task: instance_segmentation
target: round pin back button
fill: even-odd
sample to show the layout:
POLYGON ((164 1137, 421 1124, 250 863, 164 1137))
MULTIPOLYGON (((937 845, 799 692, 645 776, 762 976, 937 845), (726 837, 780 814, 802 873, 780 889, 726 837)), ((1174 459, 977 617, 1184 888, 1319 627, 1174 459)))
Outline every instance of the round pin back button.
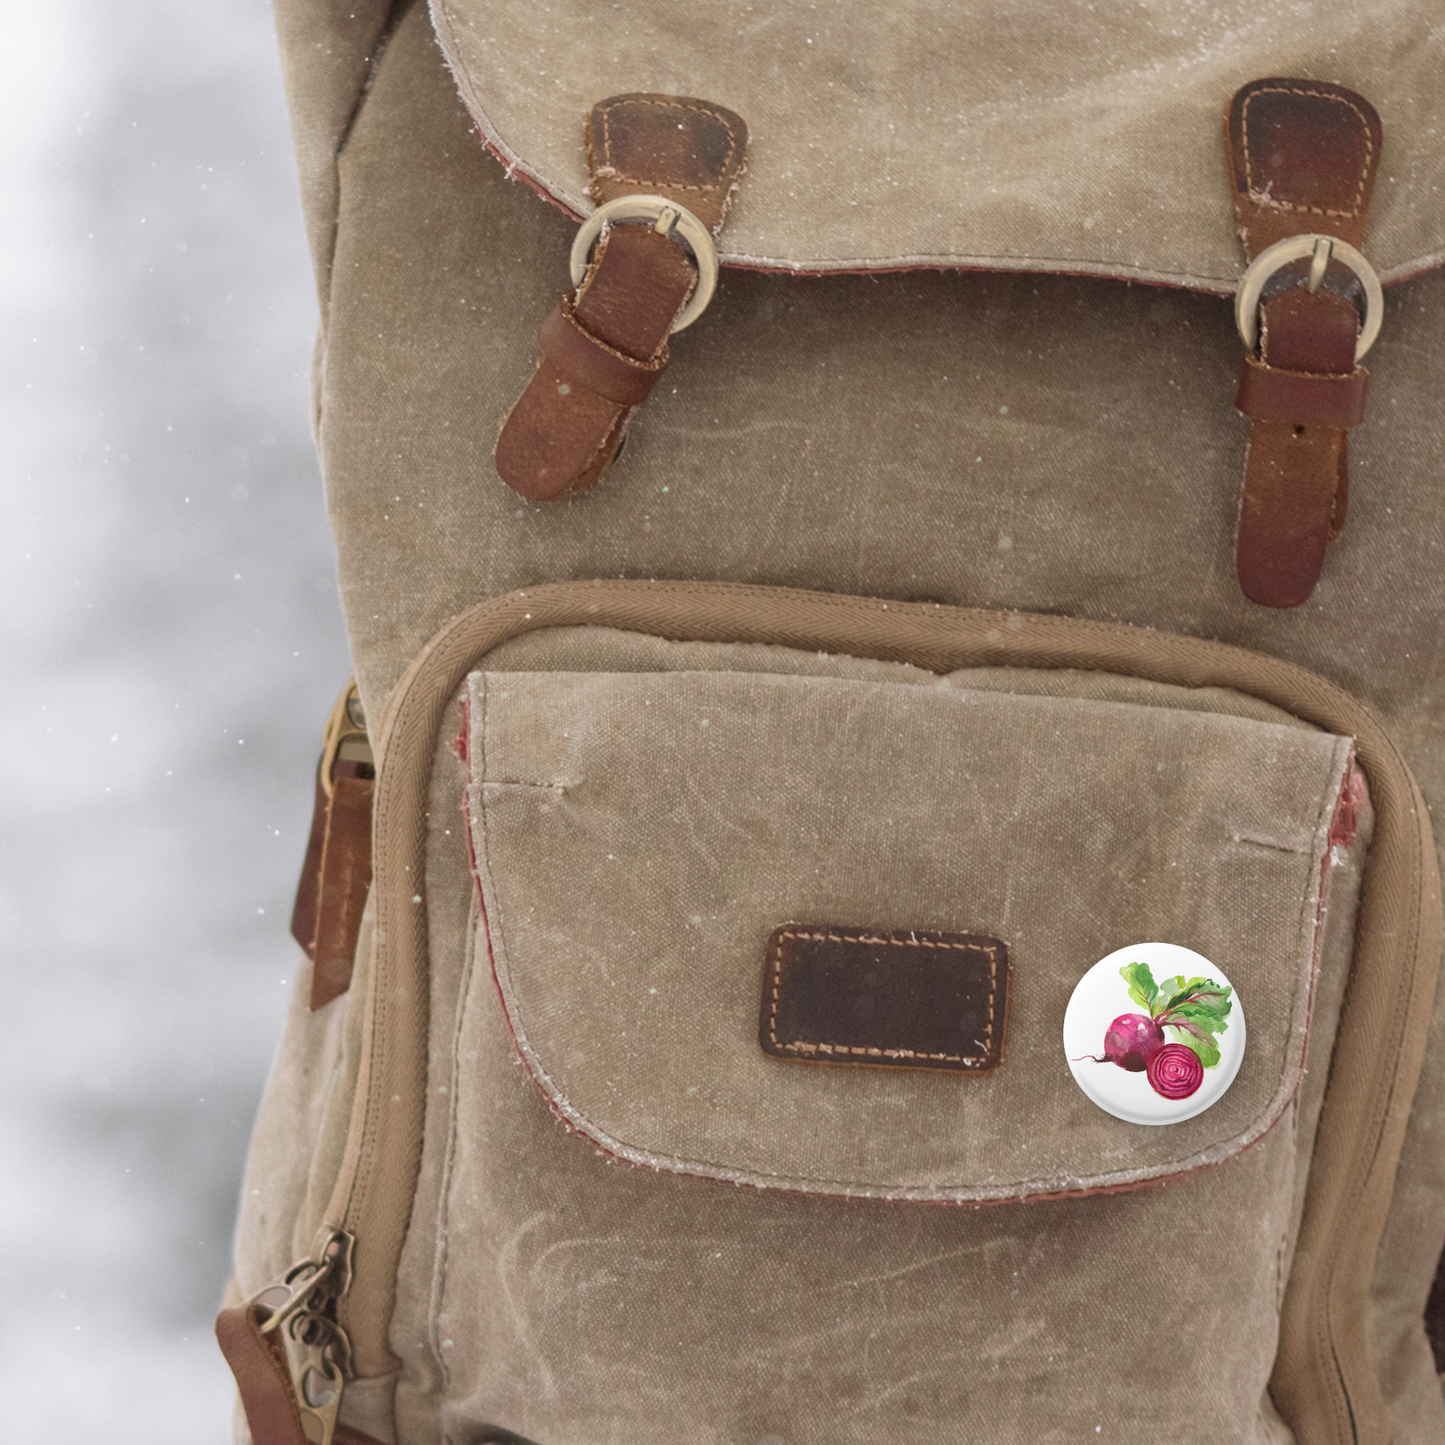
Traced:
POLYGON ((1104 1111, 1129 1122, 1150 1125, 1173 1124, 1196 1116, 1216 1103, 1233 1083, 1242 1061, 1246 1037, 1243 1010, 1233 986, 1221 970, 1202 955, 1177 945, 1155 942, 1128 946, 1106 956, 1085 973, 1074 989, 1064 1016, 1063 1043, 1070 1070, 1083 1092, 1104 1111))

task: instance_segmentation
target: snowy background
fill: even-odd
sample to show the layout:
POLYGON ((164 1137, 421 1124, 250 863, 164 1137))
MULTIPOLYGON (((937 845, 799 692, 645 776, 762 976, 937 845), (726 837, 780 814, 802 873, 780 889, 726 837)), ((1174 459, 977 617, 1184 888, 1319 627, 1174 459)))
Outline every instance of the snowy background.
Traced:
POLYGON ((224 1278, 244 1145, 297 961, 285 928, 305 836, 319 729, 347 668, 321 493, 309 435, 307 371, 315 311, 267 0, 50 0, 38 5, 9 0, 0 73, 0 809, 0 1434, 9 1445, 220 1445, 229 1438, 231 1386, 209 1331, 224 1278))

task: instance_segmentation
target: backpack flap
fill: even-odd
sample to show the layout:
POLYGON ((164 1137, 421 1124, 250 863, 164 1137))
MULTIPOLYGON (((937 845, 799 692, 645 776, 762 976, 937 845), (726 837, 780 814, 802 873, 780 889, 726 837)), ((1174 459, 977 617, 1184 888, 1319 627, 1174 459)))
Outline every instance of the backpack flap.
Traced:
POLYGON ((1231 2, 1204 19, 1192 4, 1021 8, 995 0, 891 7, 885 14, 853 0, 827 6, 679 7, 653 3, 608 9, 603 20, 579 0, 560 0, 541 12, 477 0, 432 0, 432 15, 444 52, 481 135, 511 169, 576 216, 591 211, 581 119, 600 98, 631 90, 708 97, 745 116, 753 136, 748 175, 718 249, 726 264, 805 272, 951 267, 1099 274, 1231 292, 1243 267, 1230 218, 1218 204, 1226 183, 1219 142, 1220 106, 1242 83, 1260 74, 1328 78, 1370 97, 1383 117, 1390 150, 1371 216, 1371 258, 1385 281, 1402 278, 1445 260, 1445 151, 1437 142, 1445 127, 1445 33, 1429 0, 1282 12, 1231 2))
POLYGON ((1320 889, 1351 756, 1351 740, 1275 722, 1156 706, 903 683, 713 671, 674 673, 479 673, 471 679, 472 836, 495 977, 518 1052, 557 1115, 610 1155, 659 1170, 809 1194, 963 1203, 1109 1190, 1186 1173, 1237 1154, 1277 1121, 1300 1087, 1319 951, 1320 889), (1095 1106, 1073 1082, 1061 1036, 1066 1005, 1081 976, 1103 955, 1143 939, 1180 943, 1204 955, 1233 982, 1250 1031, 1236 1082, 1202 1115, 1163 1128, 1126 1123, 1095 1106), (871 961, 895 977, 849 983, 846 960, 822 982, 834 1011, 893 1016, 893 1047, 770 1048, 785 942, 798 936, 856 945, 894 940, 871 961), (940 1048, 908 944, 983 949, 986 971, 960 1059, 940 1048))

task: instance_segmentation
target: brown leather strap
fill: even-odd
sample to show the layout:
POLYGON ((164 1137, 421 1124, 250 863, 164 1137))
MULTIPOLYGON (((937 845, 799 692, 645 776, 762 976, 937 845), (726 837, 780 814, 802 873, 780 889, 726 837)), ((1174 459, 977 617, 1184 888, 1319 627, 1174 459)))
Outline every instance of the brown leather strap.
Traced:
POLYGON ((262 1335, 254 1306, 242 1305, 222 1310, 215 1322, 216 1339, 234 1376, 254 1445, 307 1445, 302 1426, 299 1408, 282 1347, 275 1336, 262 1335))
MULTIPOLYGON (((1321 573, 1327 544, 1342 528, 1348 495, 1347 429, 1362 421, 1368 375, 1354 360, 1360 318, 1354 306, 1328 287, 1347 274, 1332 264, 1322 287, 1313 293, 1296 284, 1269 297, 1260 308, 1260 355, 1244 357, 1236 405, 1252 419, 1239 517, 1237 571, 1244 594, 1262 605, 1291 608, 1308 600, 1321 573)), ((1352 91, 1322 82, 1269 78, 1250 83, 1233 96, 1226 118, 1226 136, 1240 236, 1250 260, 1281 239, 1304 233, 1323 233, 1362 247, 1367 210, 1381 149, 1381 125, 1373 106, 1352 91)), ((1281 271, 1282 281, 1303 281, 1309 262, 1281 271)))
POLYGON ((314 1011, 347 991, 351 980, 361 921, 371 879, 371 826, 374 768, 361 761, 341 760, 332 766, 330 797, 318 778, 311 831, 291 922, 291 933, 313 962, 309 1006, 314 1011))
POLYGON ((365 764, 341 762, 335 766, 319 879, 319 914, 313 956, 310 1008, 314 1011, 347 991, 351 980, 361 922, 371 878, 372 769, 365 764))
POLYGON ((309 835, 290 922, 291 935, 309 958, 314 958, 314 947, 317 931, 320 891, 320 875, 328 809, 328 797, 321 781, 318 768, 314 791, 313 810, 309 835))
MULTIPOLYGON (((520 399, 504 419, 495 454, 498 473, 507 484, 531 500, 545 500, 596 484, 614 460, 633 411, 648 395, 668 364, 667 335, 697 282, 694 266, 678 243, 642 224, 605 227, 583 282, 542 324, 541 362, 520 399)), ((731 111, 703 101, 676 96, 635 94, 605 100, 592 110, 586 129, 593 198, 600 204, 630 194, 656 194, 685 206, 713 233, 719 228, 742 170, 747 134, 743 121, 731 111)))
POLYGON ((539 340, 542 353, 556 368, 559 373, 570 376, 579 384, 618 406, 635 407, 647 398, 666 365, 666 347, 659 357, 646 361, 638 361, 600 340, 590 332, 576 316, 571 298, 565 297, 542 325, 539 340))
POLYGON ((1368 376, 1362 367, 1345 374, 1325 374, 1290 370, 1246 356, 1235 406, 1253 420, 1338 429, 1352 428, 1363 420, 1368 376))

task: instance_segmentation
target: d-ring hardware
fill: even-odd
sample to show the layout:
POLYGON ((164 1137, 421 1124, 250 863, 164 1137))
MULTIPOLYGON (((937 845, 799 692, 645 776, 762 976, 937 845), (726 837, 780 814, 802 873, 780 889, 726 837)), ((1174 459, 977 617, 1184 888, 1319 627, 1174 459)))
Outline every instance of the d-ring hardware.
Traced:
POLYGON ((1355 350, 1355 361, 1359 362, 1377 339, 1383 320, 1383 293, 1379 278, 1373 267, 1359 250, 1335 237, 1308 233, 1286 238, 1269 247, 1253 260, 1241 278, 1236 296, 1235 313, 1238 331, 1248 350, 1253 351, 1258 339, 1258 307, 1265 287, 1274 274, 1288 264, 1308 258, 1312 261, 1306 287, 1312 293, 1318 290, 1330 261, 1338 261, 1352 271, 1364 288, 1365 304, 1361 327, 1355 350))
POLYGON ((641 194, 619 197, 597 208, 584 221, 573 243, 570 259, 571 280, 574 286, 581 285, 590 261, 593 246, 605 226, 613 223, 644 220, 652 223, 654 230, 688 249, 698 268, 698 280, 690 297, 671 327, 673 333, 683 330, 698 318, 707 307, 716 288, 719 268, 711 233, 694 214, 681 205, 657 195, 641 194))

